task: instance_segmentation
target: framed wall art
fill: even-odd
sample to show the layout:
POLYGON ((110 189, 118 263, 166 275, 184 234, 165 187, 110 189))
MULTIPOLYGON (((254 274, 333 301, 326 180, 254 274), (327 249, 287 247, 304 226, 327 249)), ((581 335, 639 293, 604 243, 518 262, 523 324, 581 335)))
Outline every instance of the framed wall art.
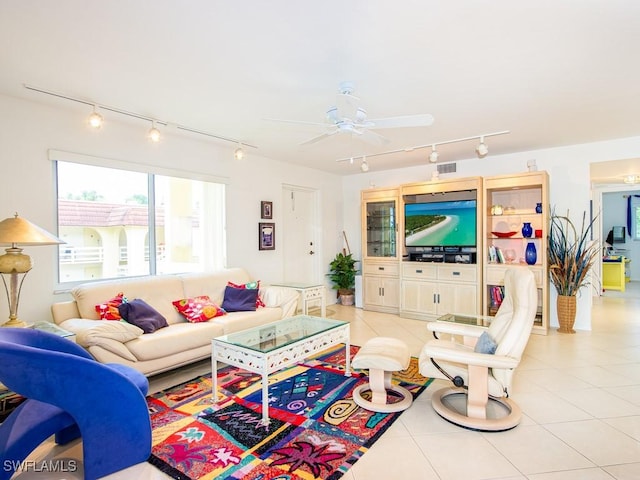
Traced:
POLYGON ((272 219, 273 217, 273 212, 272 210, 273 206, 271 201, 261 201, 261 218, 264 219, 272 219))
POLYGON ((275 250, 275 223, 269 223, 259 222, 259 250, 275 250))

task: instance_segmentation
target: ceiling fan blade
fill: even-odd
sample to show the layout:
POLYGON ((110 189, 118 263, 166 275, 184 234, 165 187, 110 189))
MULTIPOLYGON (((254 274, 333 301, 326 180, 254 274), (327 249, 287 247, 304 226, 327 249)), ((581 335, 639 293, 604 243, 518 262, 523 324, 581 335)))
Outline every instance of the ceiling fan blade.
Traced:
POLYGON ((420 114, 418 115, 412 115, 393 117, 374 119, 369 119, 368 122, 370 122, 374 125, 367 127, 377 129, 390 128, 413 127, 429 126, 433 124, 434 120, 433 116, 429 114, 420 114))
POLYGON ((354 133, 358 134, 360 138, 361 138, 368 143, 378 146, 384 145, 390 143, 389 139, 377 133, 367 129, 361 130, 355 129, 354 133))
POLYGON ((326 127, 331 125, 326 123, 301 121, 293 120, 279 119, 267 118, 266 118, 262 120, 269 121, 283 123, 287 123, 305 125, 309 125, 326 127))
POLYGON ((299 144, 302 145, 308 145, 316 143, 320 141, 333 135, 338 132, 337 128, 336 130, 319 135, 299 144))

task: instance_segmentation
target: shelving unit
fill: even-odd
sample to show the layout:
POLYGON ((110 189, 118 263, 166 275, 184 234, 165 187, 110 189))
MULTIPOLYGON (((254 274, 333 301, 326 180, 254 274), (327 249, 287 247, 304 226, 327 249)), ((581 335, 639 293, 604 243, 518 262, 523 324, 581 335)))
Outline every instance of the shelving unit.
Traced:
POLYGON ((544 334, 548 333, 549 315, 547 257, 547 238, 549 225, 548 174, 543 171, 484 178, 484 209, 484 260, 483 315, 495 315, 499 306, 499 290, 504 284, 504 275, 507 270, 513 268, 528 268, 533 271, 538 289, 539 302, 536 318, 533 329, 534 333, 544 334), (536 263, 529 265, 526 261, 526 248, 530 242, 536 248, 536 263), (533 232, 530 238, 523 235, 522 228, 525 222, 530 222, 533 232), (516 232, 512 236, 501 238, 491 232, 516 232), (536 207, 539 203, 542 208, 541 213, 536 213, 536 207))
POLYGON ((397 223, 398 217, 398 189, 372 189, 361 192, 362 226, 362 244, 363 260, 362 264, 363 282, 363 309, 392 313, 397 313, 399 305, 399 278, 398 233, 397 223))

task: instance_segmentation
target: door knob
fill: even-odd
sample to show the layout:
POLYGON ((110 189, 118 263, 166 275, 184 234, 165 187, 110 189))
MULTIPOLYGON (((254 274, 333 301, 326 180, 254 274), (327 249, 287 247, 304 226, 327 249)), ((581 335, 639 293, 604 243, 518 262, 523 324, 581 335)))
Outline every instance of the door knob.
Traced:
POLYGON ((312 255, 316 253, 312 250, 310 251, 309 252, 310 255, 312 255))

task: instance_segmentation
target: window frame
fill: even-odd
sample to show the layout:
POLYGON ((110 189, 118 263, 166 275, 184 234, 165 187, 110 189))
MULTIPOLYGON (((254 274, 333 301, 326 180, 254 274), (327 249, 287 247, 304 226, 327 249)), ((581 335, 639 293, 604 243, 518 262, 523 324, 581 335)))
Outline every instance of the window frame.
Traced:
MULTIPOLYGON (((185 170, 178 170, 138 163, 50 149, 47 154, 52 164, 54 185, 56 228, 59 235, 58 186, 58 162, 74 163, 84 165, 141 173, 147 175, 147 186, 149 225, 148 235, 150 248, 156 245, 155 204, 155 178, 159 176, 172 177, 201 182, 220 184, 225 187, 222 194, 223 200, 221 207, 222 241, 224 245, 217 247, 222 249, 221 256, 217 263, 221 263, 222 267, 226 266, 226 251, 227 247, 226 224, 226 211, 228 178, 185 170)), ((94 280, 90 279, 67 281, 61 281, 60 260, 59 249, 56 253, 55 271, 56 275, 56 292, 63 292, 81 284, 117 279, 125 279, 142 278, 158 275, 156 255, 149 255, 149 275, 132 275, 121 277, 103 277, 94 280)))

